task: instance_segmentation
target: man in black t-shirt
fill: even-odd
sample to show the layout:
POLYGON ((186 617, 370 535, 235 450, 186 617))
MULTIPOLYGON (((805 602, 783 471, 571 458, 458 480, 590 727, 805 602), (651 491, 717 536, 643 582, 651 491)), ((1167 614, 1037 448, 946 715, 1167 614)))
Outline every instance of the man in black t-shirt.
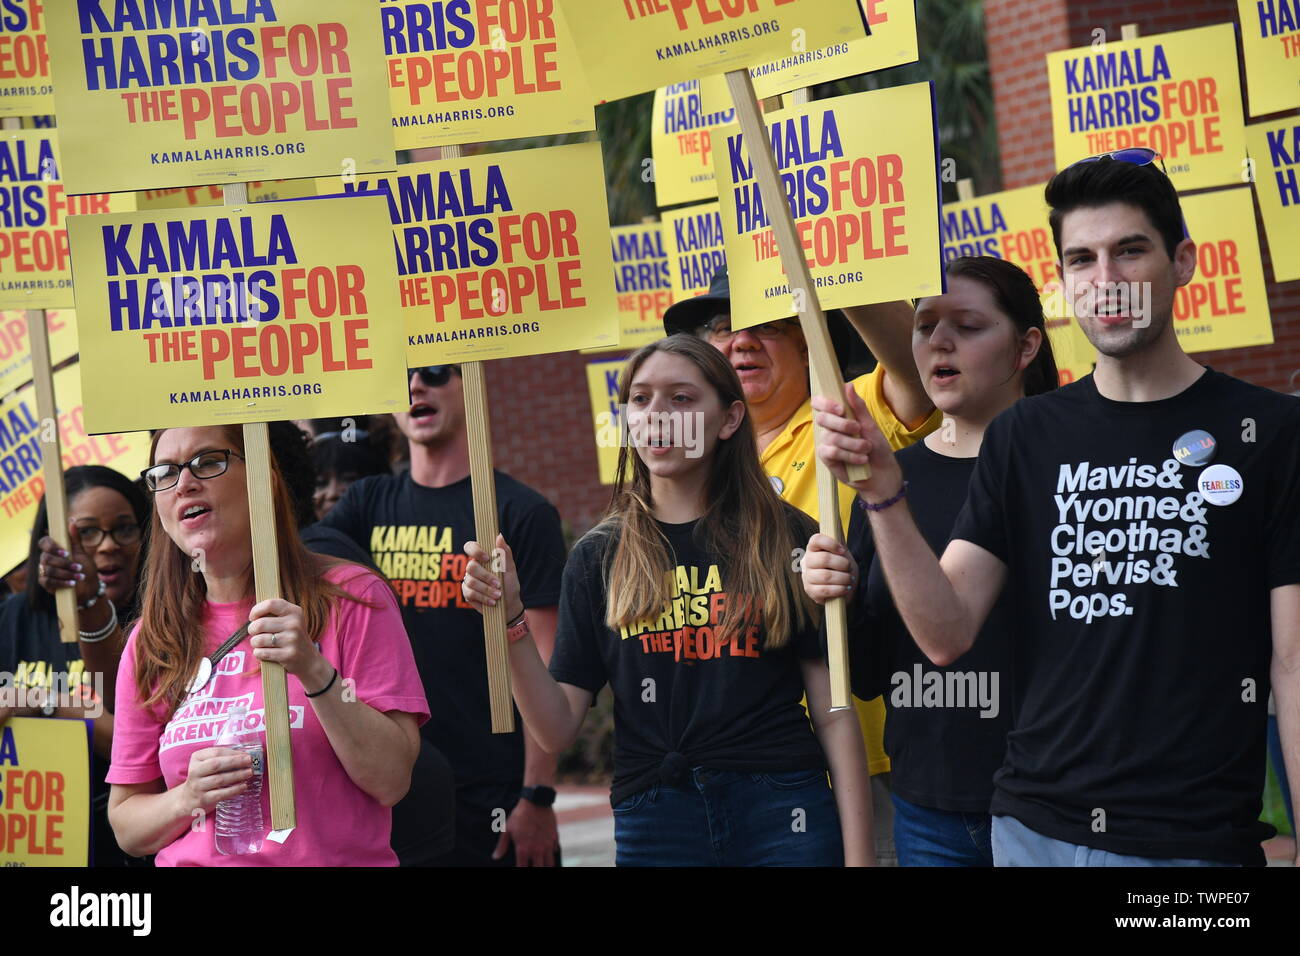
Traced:
POLYGON ((1017 705, 1003 766, 995 777, 993 847, 997 865, 1261 865, 1268 827, 1258 822, 1264 769, 1266 704, 1272 684, 1289 778, 1300 769, 1300 401, 1204 368, 1182 352, 1172 313, 1176 291, 1195 276, 1198 250, 1185 232, 1177 193, 1148 150, 1127 150, 1070 166, 1051 180, 1046 192, 1066 295, 1099 356, 1094 374, 1053 392, 1020 401, 990 424, 952 540, 938 561, 908 513, 899 469, 888 446, 859 406, 857 424, 844 421, 833 404, 814 399, 831 429, 829 458, 871 463, 872 477, 855 485, 871 511, 871 529, 897 606, 916 642, 936 665, 950 664, 969 648, 1004 586, 1019 627, 1012 636, 1017 705))
MULTIPOLYGON (((492 735, 482 618, 462 597, 461 586, 467 561, 463 545, 476 537, 462 383, 457 365, 415 369, 410 378, 411 411, 394 416, 409 442, 411 465, 409 473, 368 477, 352 485, 320 525, 341 531, 366 550, 396 591, 432 714, 421 733, 448 759, 456 778, 456 848, 433 866, 558 865, 558 836, 553 808, 555 757, 544 753, 523 729, 517 713, 515 733, 492 735)), ((553 647, 565 551, 558 512, 542 495, 498 471, 495 486, 501 531, 515 554, 528 621, 545 660, 553 647)))

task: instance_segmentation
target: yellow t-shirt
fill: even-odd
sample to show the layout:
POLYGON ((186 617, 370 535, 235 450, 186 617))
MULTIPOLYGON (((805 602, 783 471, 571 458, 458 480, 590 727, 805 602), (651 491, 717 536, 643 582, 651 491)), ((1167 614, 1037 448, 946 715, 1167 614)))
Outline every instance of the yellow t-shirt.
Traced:
MULTIPOLYGON (((783 499, 816 520, 818 509, 815 470, 815 450, 813 412, 810 398, 792 417, 783 431, 760 455, 761 464, 783 499)), ((908 446, 938 428, 942 420, 942 413, 936 409, 920 427, 910 430, 896 418, 885 400, 883 392, 884 373, 880 365, 873 371, 854 380, 853 387, 863 399, 871 415, 894 451, 908 446)), ((855 696, 854 700, 867 750, 870 774, 888 772, 890 766, 883 744, 885 711, 882 697, 865 702, 855 696)), ((840 484, 841 526, 847 532, 855 492, 850 486, 840 484)))

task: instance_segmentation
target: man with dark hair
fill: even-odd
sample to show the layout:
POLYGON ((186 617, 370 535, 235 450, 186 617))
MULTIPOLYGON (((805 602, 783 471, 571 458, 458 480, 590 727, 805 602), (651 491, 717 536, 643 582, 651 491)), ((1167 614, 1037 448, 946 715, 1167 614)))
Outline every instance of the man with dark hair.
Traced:
MULTIPOLYGON (((1064 388, 1018 402, 989 425, 961 516, 941 560, 935 558, 909 515, 898 465, 876 428, 845 421, 840 404, 815 400, 820 416, 836 432, 820 451, 835 464, 870 461, 873 476, 858 485, 897 606, 919 647, 938 665, 950 664, 968 649, 1004 585, 1021 626, 1013 638, 1017 705, 1003 766, 995 778, 993 848, 997 865, 1261 865, 1268 827, 1260 823, 1267 700, 1273 687, 1289 776, 1300 774, 1300 401, 1205 368, 1181 351, 1172 313, 1175 294, 1196 273, 1196 245, 1184 232, 1177 193, 1148 150, 1128 150, 1082 161, 1058 173, 1046 189, 1062 276, 1081 326, 1099 354, 1094 374, 1064 388)), ((841 553, 816 570, 817 583, 847 583, 848 560, 841 553)))
MULTIPOLYGON (((476 538, 463 391, 459 365, 442 365, 410 370, 410 411, 394 416, 410 447, 410 472, 366 477, 352 485, 318 526, 339 530, 365 549, 395 587, 432 713, 421 734, 448 758, 456 777, 456 830, 454 851, 433 863, 444 866, 551 866, 560 864, 553 784, 557 757, 545 753, 525 730, 516 711, 514 734, 492 734, 482 618, 460 593, 466 565, 465 543, 476 538)), ((497 470, 495 485, 500 530, 514 551, 528 623, 546 660, 553 647, 561 579, 566 553, 558 512, 541 494, 497 470)))

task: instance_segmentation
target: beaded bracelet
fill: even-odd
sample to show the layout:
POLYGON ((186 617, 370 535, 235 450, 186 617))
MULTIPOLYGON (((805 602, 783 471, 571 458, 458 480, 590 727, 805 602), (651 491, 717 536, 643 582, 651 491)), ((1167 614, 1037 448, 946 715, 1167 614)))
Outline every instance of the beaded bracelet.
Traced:
POLYGON ((876 504, 871 504, 860 498, 858 499, 859 503, 865 510, 877 512, 885 510, 905 498, 908 486, 908 482, 904 481, 901 488, 898 493, 890 498, 876 504))
POLYGON ((79 639, 84 643, 95 643, 103 641, 112 633, 116 631, 119 623, 115 607, 111 599, 107 602, 111 613, 109 621, 100 630, 89 632, 78 629, 79 639))

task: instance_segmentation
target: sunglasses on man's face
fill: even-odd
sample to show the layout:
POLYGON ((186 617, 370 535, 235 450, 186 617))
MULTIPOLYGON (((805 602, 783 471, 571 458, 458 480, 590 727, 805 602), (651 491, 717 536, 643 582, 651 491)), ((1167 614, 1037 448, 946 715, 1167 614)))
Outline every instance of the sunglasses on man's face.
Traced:
POLYGON ((458 367, 454 365, 435 365, 408 369, 408 381, 411 376, 418 374, 422 383, 427 387, 434 388, 444 386, 450 381, 453 371, 458 372, 458 367))

